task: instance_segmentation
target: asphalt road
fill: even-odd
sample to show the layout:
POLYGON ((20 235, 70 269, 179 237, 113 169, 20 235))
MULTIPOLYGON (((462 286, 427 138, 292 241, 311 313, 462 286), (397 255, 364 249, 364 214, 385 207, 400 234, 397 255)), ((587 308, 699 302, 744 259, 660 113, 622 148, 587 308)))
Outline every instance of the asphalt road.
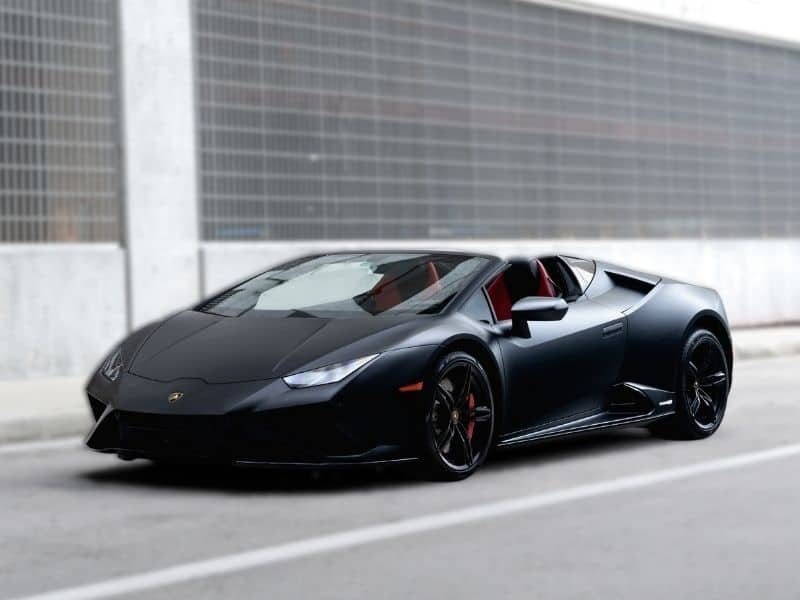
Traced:
POLYGON ((641 430, 611 433, 542 445, 496 457, 472 478, 456 484, 421 483, 403 473, 285 474, 261 471, 161 470, 144 462, 125 463, 73 447, 25 448, 0 453, 0 598, 16 598, 55 591, 54 598, 118 597, 159 599, 252 598, 645 598, 799 598, 800 488, 800 357, 742 362, 737 367, 726 422, 713 438, 698 442, 665 442, 641 430))

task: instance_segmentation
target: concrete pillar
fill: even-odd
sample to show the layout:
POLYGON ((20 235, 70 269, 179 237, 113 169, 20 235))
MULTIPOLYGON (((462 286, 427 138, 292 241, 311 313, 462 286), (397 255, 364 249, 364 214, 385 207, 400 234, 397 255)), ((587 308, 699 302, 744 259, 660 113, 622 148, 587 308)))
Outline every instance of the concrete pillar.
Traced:
POLYGON ((123 151, 125 186, 124 196, 126 226, 125 231, 128 268, 129 325, 136 327, 197 299, 199 293, 197 172, 195 137, 192 19, 190 0, 137 0, 119 2, 123 151))

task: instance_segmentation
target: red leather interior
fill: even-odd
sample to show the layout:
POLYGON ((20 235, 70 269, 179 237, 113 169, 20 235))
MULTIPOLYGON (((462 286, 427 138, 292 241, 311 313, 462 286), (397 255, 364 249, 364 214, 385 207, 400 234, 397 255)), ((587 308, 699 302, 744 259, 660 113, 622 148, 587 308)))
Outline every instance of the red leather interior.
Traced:
POLYGON ((498 321, 511 319, 511 309, 512 305, 511 298, 505 280, 505 272, 496 277, 487 287, 486 290, 498 321))
POLYGON ((384 311, 401 303, 402 299, 396 281, 397 275, 388 271, 375 286, 372 292, 376 309, 379 311, 384 311))
POLYGON ((399 282, 408 278, 418 278, 422 275, 424 279, 422 287, 426 294, 431 294, 441 289, 441 283, 436 265, 432 261, 428 261, 421 273, 419 269, 404 273, 390 272, 385 273, 381 279, 374 287, 372 293, 377 311, 384 311, 400 304, 407 299, 402 293, 399 282))
MULTIPOLYGON (((441 289, 441 282, 435 262, 428 261, 422 269, 416 268, 409 272, 387 272, 375 286, 372 293, 377 311, 384 311, 400 304, 407 299, 404 294, 403 290, 422 290, 425 295, 431 294, 441 289)), ((514 300, 508 286, 508 270, 497 276, 486 288, 492 306, 499 321, 511 319, 511 310, 514 300)), ((531 295, 543 297, 557 297, 557 292, 551 281, 543 264, 537 259, 531 262, 531 275, 525 278, 524 290, 517 289, 517 296, 531 295), (528 294, 524 293, 529 287, 536 287, 528 294), (530 283, 526 281, 532 276, 530 283)))
POLYGON ((426 276, 427 280, 425 286, 428 294, 429 293, 439 291, 441 290, 441 284, 439 275, 436 266, 432 261, 428 261, 426 265, 426 276), (428 287, 431 290, 427 290, 428 287))
POLYGON ((533 260, 531 264, 531 275, 524 280, 523 289, 519 289, 520 285, 516 285, 516 297, 512 297, 508 284, 508 271, 503 272, 492 281, 486 288, 489 299, 498 321, 512 319, 511 310, 514 302, 527 295, 543 297, 558 297, 558 292, 552 283, 544 266, 539 260, 533 260))
POLYGON ((557 293, 555 288, 552 284, 549 276, 542 262, 537 259, 535 262, 535 266, 537 270, 537 277, 538 283, 537 290, 535 295, 545 297, 556 297, 557 293))

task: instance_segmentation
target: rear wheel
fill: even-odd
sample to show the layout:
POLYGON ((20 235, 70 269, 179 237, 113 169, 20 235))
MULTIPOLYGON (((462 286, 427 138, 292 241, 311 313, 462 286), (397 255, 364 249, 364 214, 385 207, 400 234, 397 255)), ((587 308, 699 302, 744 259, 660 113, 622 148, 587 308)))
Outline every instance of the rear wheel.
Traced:
POLYGON ((472 356, 463 352, 453 352, 440 359, 434 371, 429 389, 425 418, 425 436, 426 464, 429 474, 438 479, 451 480, 463 479, 473 473, 484 461, 491 447, 494 430, 494 403, 488 378, 481 364, 472 356))
POLYGON ((717 338, 709 331, 701 329, 693 332, 684 344, 681 355, 675 399, 675 415, 666 421, 655 424, 651 429, 657 434, 665 437, 685 439, 700 439, 710 436, 719 428, 724 416, 729 388, 729 368, 724 350, 717 338))

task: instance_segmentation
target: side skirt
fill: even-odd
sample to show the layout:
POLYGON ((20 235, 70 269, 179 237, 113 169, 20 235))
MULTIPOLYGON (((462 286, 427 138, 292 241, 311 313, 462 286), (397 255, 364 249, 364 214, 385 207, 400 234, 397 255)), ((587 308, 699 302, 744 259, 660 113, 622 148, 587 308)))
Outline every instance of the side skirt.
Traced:
POLYGON ((502 448, 525 445, 543 440, 607 429, 646 425, 675 414, 674 393, 629 382, 624 382, 615 386, 611 391, 610 398, 604 410, 593 414, 579 417, 573 420, 510 434, 501 438, 496 446, 502 448))

